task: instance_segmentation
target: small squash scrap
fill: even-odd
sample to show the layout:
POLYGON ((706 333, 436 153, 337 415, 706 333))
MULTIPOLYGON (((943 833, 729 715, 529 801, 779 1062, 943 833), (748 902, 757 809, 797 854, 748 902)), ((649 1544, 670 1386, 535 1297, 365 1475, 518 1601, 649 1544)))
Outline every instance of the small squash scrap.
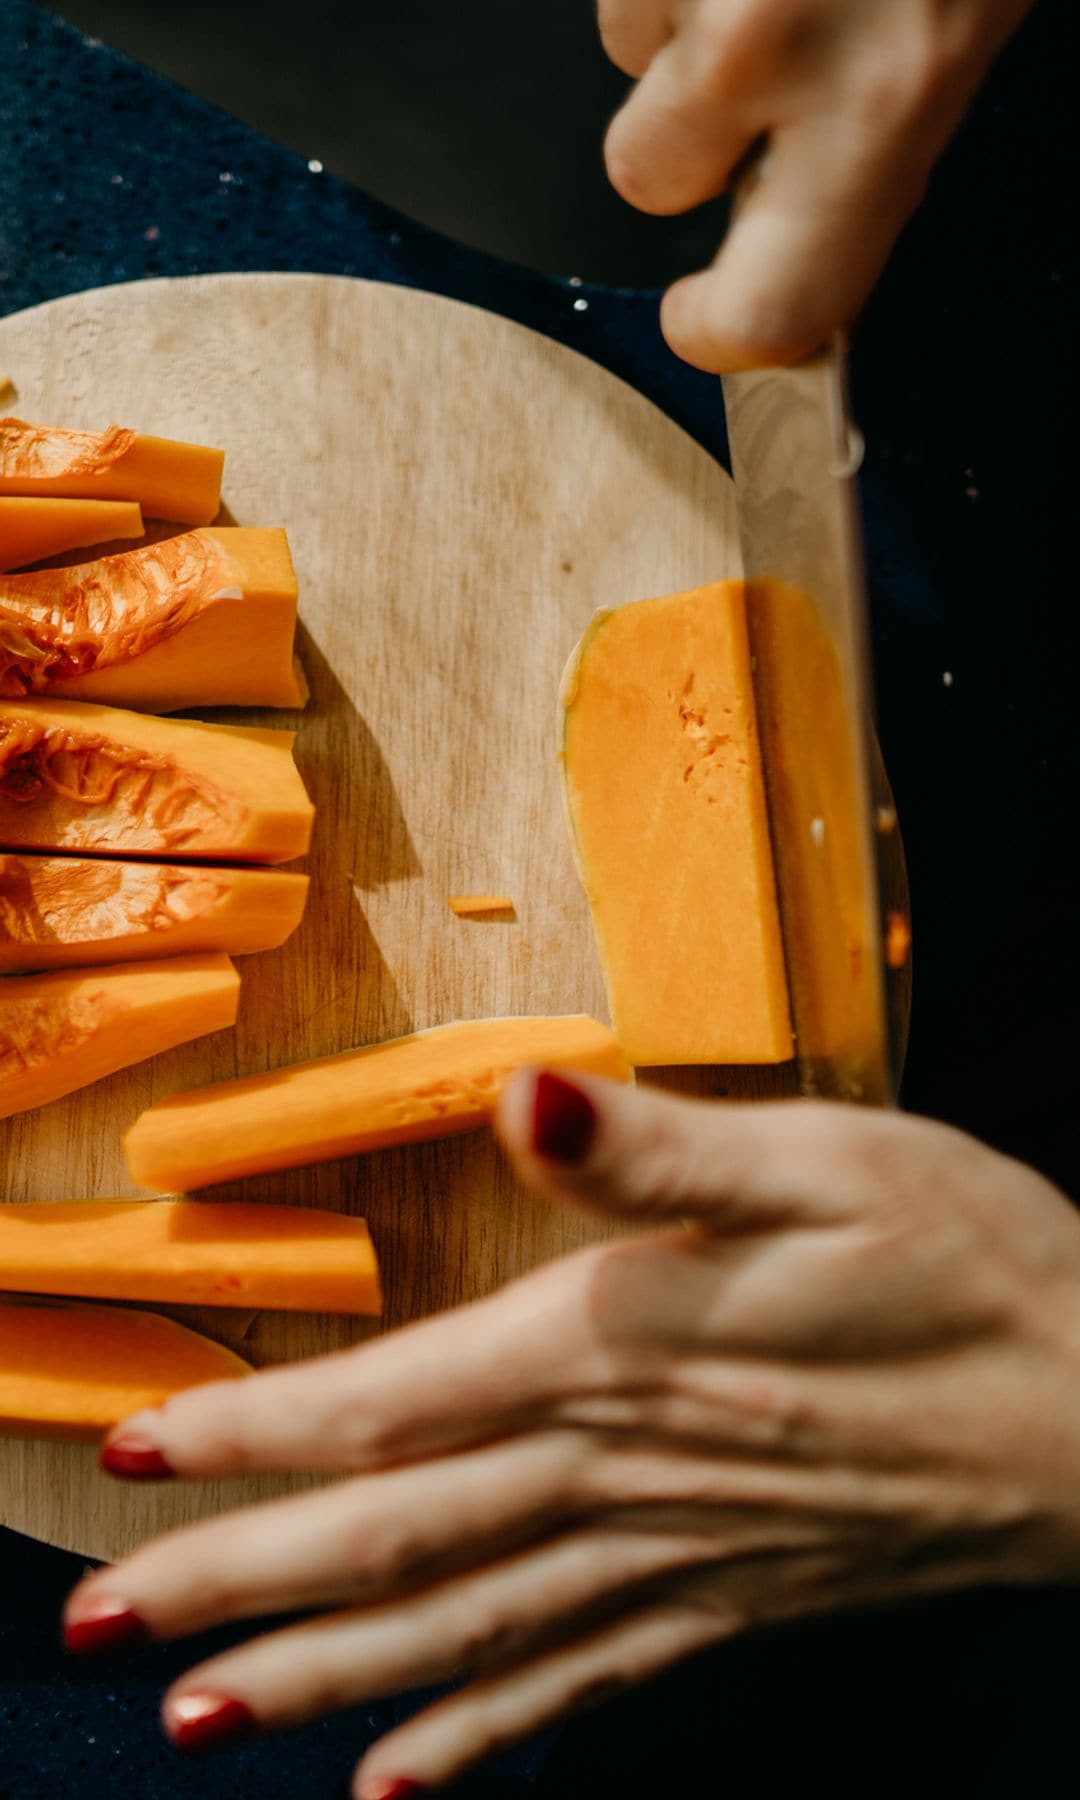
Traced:
POLYGON ((293 732, 164 719, 72 700, 0 701, 0 850, 22 849, 277 863, 306 853, 314 811, 292 759, 293 732))
POLYGON ((293 656, 298 588, 284 530, 226 528, 190 532, 80 565, 0 578, 0 696, 54 695, 166 712, 201 705, 301 706, 306 697, 293 656))
POLYGON ((147 517, 200 525, 210 524, 219 512, 224 453, 212 448, 142 434, 115 425, 100 433, 32 424, 14 417, 0 418, 0 495, 127 500, 137 502, 147 517))
POLYGON ((570 661, 562 689, 564 795, 579 868, 592 912, 617 1038, 633 1065, 778 1063, 792 1057, 793 1044, 752 684, 744 589, 740 583, 723 582, 597 614, 570 661))
POLYGON ((509 896, 485 895, 464 895, 448 897, 448 905, 455 915, 464 917, 496 913, 514 913, 514 902, 509 896))
POLYGON ((168 1304, 217 1305, 364 1315, 381 1312, 381 1295, 375 1253, 364 1221, 348 1215, 301 1207, 173 1201, 137 1202, 120 1200, 0 1206, 0 1288, 8 1291, 168 1304))
MULTIPOLYGON (((77 548, 143 535, 142 513, 137 503, 124 501, 67 499, 0 496, 0 571, 6 571, 77 548)), ((0 628, 0 648, 5 634, 0 628)))
POLYGON ((277 948, 300 923, 309 887, 307 875, 271 870, 27 855, 0 855, 0 974, 135 961, 200 952, 247 954, 277 948))
POLYGON ((319 1060, 171 1096, 146 1110, 125 1135, 124 1146, 131 1178, 140 1186, 186 1191, 237 1178, 473 1130, 488 1122, 506 1080, 518 1067, 541 1064, 628 1079, 629 1072, 612 1033, 590 1017, 578 1016, 489 1019, 448 1025, 319 1060))
POLYGON ((169 959, 147 964, 123 964, 95 971, 58 972, 0 980, 0 1119, 44 1105, 126 1067, 202 1035, 234 1025, 237 1012, 240 979, 226 956, 211 955, 169 959))
POLYGON ((165 1317, 122 1308, 73 1303, 0 1300, 0 1433, 11 1436, 93 1440, 136 1411, 161 1405, 170 1395, 203 1383, 249 1375, 251 1366, 231 1351, 165 1317))

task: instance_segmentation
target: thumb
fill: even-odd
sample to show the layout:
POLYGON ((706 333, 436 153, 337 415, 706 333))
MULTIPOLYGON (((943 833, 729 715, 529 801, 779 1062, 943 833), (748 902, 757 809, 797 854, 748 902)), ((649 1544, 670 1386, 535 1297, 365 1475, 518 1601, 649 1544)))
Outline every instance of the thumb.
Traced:
POLYGON ((721 1230, 745 1231, 794 1223, 831 1224, 850 1217, 857 1200, 856 1181, 866 1159, 855 1152, 875 1126, 868 1113, 839 1105, 794 1101, 748 1105, 694 1101, 590 1077, 534 1070, 518 1073, 503 1091, 495 1127, 525 1183, 551 1196, 577 1199, 606 1212, 646 1220, 698 1220, 721 1230))

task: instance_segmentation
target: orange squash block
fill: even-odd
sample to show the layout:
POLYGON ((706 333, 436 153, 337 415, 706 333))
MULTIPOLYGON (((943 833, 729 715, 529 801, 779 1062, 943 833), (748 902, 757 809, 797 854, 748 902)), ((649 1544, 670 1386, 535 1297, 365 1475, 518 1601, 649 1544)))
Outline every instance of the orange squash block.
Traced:
POLYGON ((301 706, 307 697, 293 656, 298 588, 284 530, 226 528, 193 531, 77 566, 0 577, 0 696, 54 695, 163 711, 206 705, 301 706))
POLYGON ((309 886, 307 876, 284 871, 40 856, 0 855, 0 974, 135 961, 206 951, 238 955, 274 949, 286 940, 301 920, 309 886))
POLYGON ((125 501, 65 499, 0 496, 0 572, 13 569, 72 549, 140 536, 143 532, 142 513, 137 503, 125 501))
POLYGON ((175 1046, 236 1023, 240 980, 227 956, 207 955, 115 966, 95 971, 60 972, 5 978, 0 982, 0 1119, 38 1107, 175 1046))
POLYGON ((291 757, 295 733, 167 719, 70 700, 0 700, 0 848, 277 863, 306 853, 315 812, 291 757))
POLYGON ((116 1307, 0 1299, 0 1434, 90 1441, 142 1408, 160 1406, 170 1395, 196 1385, 251 1374, 250 1366, 233 1352, 172 1321, 153 1314, 116 1307))
POLYGON ((634 1065, 780 1063, 794 1053, 751 674, 744 590, 741 583, 724 582, 596 615, 569 663, 562 689, 564 795, 580 873, 591 908, 618 1040, 634 1065))
POLYGON ((505 1082, 516 1069, 532 1064, 569 1068, 625 1080, 630 1074, 611 1032, 588 1016, 508 1018, 453 1024, 264 1074, 173 1095, 144 1111, 125 1136, 124 1147, 132 1180, 148 1188, 186 1191, 250 1175, 334 1159, 479 1128, 489 1120, 505 1082))
POLYGON ((234 1306, 361 1315, 381 1312, 381 1295, 376 1257, 365 1222, 349 1215, 299 1207, 171 1201, 138 1202, 119 1200, 0 1206, 0 1288, 8 1291, 156 1303, 234 1306))
POLYGON ((0 494, 74 498, 123 499, 137 502, 147 517, 200 525, 210 524, 219 511, 224 451, 143 434, 114 425, 102 433, 37 425, 12 417, 0 418, 0 494))

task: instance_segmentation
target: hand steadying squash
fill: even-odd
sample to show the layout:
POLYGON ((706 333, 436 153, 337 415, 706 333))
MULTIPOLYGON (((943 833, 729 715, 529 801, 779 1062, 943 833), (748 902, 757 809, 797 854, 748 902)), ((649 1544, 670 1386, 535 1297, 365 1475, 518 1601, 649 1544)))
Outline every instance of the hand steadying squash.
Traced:
POLYGON ((347 1354, 180 1396, 121 1425, 103 1455, 114 1474, 207 1477, 265 1469, 353 1470, 353 1480, 177 1532, 79 1584, 67 1606, 68 1643, 85 1650, 180 1636, 225 1621, 310 1609, 316 1617, 229 1650, 179 1680, 165 1699, 165 1726, 176 1741, 197 1749, 452 1676, 472 1679, 374 1747, 357 1773, 360 1800, 383 1800, 447 1783, 492 1749, 532 1732, 568 1708, 647 1676, 691 1652, 767 1622, 977 1583, 1080 1579, 1080 1224, 1060 1194, 1037 1175, 948 1129, 911 1118, 790 1102, 750 1108, 694 1104, 589 1078, 522 1074, 503 1096, 500 1131, 523 1174, 555 1204, 576 1199, 662 1230, 549 1265, 490 1299, 347 1354))

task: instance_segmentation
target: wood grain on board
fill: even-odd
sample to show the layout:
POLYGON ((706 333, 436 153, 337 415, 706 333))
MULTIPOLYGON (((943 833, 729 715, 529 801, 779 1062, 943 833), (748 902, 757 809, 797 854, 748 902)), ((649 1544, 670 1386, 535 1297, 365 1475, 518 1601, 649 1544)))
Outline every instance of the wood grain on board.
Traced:
MULTIPOLYGON (((239 1027, 170 1053, 0 1128, 3 1197, 16 1202, 129 1194, 119 1134, 145 1105, 171 1091, 457 1019, 492 1014, 607 1010, 589 923, 564 828, 557 768, 557 688, 564 663, 594 609, 739 573, 732 490, 727 473, 645 399, 584 358, 513 323, 425 293, 336 277, 225 275, 140 283, 72 296, 0 322, 0 365, 12 372, 21 417, 95 428, 117 422, 226 449, 224 502, 236 522, 287 526, 301 584, 301 656, 313 694, 305 715, 212 713, 206 716, 301 726, 296 758, 318 807, 308 916, 282 950, 243 960, 239 1027), (513 898, 513 917, 455 917, 448 896, 492 892, 513 898)), ((581 1214, 554 1211, 519 1188, 486 1134, 246 1182, 245 1198, 353 1209, 370 1220, 389 1300, 383 1325, 334 1318, 170 1309, 263 1364, 324 1351, 479 1295, 608 1229, 581 1214)), ((86 1553, 112 1558, 148 1533, 290 1483, 287 1479, 135 1491, 102 1479, 86 1447, 0 1441, 0 1522, 86 1553)), ((790 1087, 789 1071, 696 1071, 686 1079, 694 1090, 767 1095, 790 1087)))

